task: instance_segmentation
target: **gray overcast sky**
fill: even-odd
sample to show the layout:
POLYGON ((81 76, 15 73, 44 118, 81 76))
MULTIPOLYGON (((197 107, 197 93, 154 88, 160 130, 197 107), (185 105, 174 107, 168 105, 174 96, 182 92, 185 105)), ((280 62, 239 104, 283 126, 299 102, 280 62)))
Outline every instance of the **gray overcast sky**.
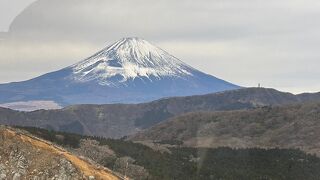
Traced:
POLYGON ((123 37, 137 36, 148 40, 192 66, 215 76, 243 86, 255 86, 260 83, 265 86, 295 93, 320 91, 320 84, 318 80, 320 76, 320 52, 318 48, 320 44, 320 1, 316 0, 202 0, 195 1, 191 0, 38 0, 26 9, 22 10, 34 0, 0 0, 0 31, 10 31, 6 33, 1 33, 0 56, 0 82, 22 81, 70 65, 87 57, 111 43, 123 37))
POLYGON ((29 5, 36 0, 0 0, 0 32, 7 31, 11 23, 15 17, 29 5))

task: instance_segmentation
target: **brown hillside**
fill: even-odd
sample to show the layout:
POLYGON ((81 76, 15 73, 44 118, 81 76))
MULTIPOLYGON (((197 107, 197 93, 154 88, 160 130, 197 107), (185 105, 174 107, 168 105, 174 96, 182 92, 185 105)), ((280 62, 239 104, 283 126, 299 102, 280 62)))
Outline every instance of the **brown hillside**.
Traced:
POLYGON ((205 112, 191 113, 174 118, 142 132, 130 138, 139 141, 170 141, 174 140, 183 141, 185 146, 206 147, 217 147, 226 146, 238 148, 250 148, 254 147, 271 148, 275 147, 286 148, 298 148, 309 153, 315 153, 320 156, 320 103, 310 103, 306 104, 293 105, 282 107, 268 107, 251 110, 216 112, 205 112))

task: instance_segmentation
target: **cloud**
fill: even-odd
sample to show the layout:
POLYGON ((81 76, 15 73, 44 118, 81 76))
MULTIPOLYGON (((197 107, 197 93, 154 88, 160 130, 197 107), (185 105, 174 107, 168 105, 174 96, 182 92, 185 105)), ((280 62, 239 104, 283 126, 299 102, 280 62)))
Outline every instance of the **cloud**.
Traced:
POLYGON ((268 1, 256 0, 201 0, 197 1, 189 0, 93 0, 39 0, 28 8, 16 18, 10 27, 10 31, 1 47, 0 67, 5 70, 7 74, 14 74, 11 79, 0 74, 0 81, 17 80, 27 78, 72 64, 88 56, 109 44, 123 37, 136 36, 144 38, 159 46, 187 63, 208 73, 244 86, 254 86, 260 83, 283 90, 292 92, 313 91, 319 91, 320 87, 316 82, 320 74, 317 68, 320 64, 318 49, 320 42, 319 30, 320 26, 317 20, 320 16, 320 2, 313 0, 285 0, 281 1, 273 0, 268 1), (23 64, 22 68, 17 71, 16 66, 23 64))

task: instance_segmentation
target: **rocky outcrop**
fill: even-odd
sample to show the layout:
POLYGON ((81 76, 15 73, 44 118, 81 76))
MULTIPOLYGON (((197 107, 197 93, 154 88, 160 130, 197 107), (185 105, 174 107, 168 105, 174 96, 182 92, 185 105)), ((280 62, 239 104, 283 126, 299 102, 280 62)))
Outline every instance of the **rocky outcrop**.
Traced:
POLYGON ((12 129, 8 129, 4 127, 0 127, 0 180, 12 179, 17 180, 29 179, 36 180, 45 180, 49 179, 56 180, 89 179, 121 179, 104 169, 90 163, 50 143, 16 131, 12 129))

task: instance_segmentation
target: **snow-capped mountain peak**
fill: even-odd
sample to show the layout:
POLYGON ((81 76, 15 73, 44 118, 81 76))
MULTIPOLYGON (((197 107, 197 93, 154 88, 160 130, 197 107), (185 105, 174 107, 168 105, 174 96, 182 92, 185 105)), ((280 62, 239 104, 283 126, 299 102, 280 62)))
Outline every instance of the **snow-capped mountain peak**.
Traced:
POLYGON ((109 46, 90 57, 80 62, 57 71, 51 72, 27 81, 0 85, 0 103, 44 101, 54 102, 62 106, 74 104, 136 103, 146 102, 162 98, 170 97, 198 95, 241 88, 233 84, 197 70, 189 66, 161 49, 142 39, 136 38, 125 38, 109 46))
POLYGON ((125 38, 120 40, 85 60, 71 66, 73 73, 72 78, 77 81, 81 82, 96 81, 101 85, 113 86, 117 86, 120 84, 125 84, 129 81, 135 80, 137 78, 143 78, 151 81, 154 79, 161 79, 165 77, 177 77, 192 76, 192 72, 194 69, 163 50, 140 38, 125 38))

